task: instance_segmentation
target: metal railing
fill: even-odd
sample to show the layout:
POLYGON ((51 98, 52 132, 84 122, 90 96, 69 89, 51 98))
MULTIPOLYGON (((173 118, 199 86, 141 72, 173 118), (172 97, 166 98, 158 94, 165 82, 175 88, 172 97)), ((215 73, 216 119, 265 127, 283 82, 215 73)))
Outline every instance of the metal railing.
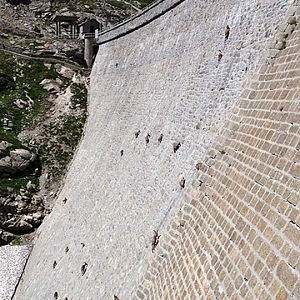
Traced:
POLYGON ((82 39, 91 38, 96 38, 98 37, 98 33, 97 31, 93 33, 84 33, 79 35, 81 36, 78 36, 82 39))
POLYGON ((58 37, 56 38, 61 39, 77 39, 79 38, 79 34, 75 33, 77 34, 70 34, 66 33, 62 34, 62 33, 56 36, 58 37))

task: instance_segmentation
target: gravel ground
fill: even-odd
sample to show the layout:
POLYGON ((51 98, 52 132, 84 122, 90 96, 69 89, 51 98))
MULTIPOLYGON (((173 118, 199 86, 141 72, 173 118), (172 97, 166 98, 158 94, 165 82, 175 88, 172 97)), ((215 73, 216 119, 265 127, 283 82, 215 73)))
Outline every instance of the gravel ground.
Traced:
POLYGON ((19 278, 21 275, 28 256, 30 252, 30 248, 27 246, 2 246, 0 249, 0 300, 10 300, 13 294, 15 287, 18 282, 19 278))

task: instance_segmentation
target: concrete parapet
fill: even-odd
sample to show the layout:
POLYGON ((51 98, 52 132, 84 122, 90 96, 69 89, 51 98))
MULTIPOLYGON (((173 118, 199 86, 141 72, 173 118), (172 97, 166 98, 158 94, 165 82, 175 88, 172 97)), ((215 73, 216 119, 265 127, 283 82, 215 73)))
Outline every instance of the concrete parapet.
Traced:
POLYGON ((160 17, 186 0, 161 0, 156 2, 148 8, 142 11, 142 12, 112 28, 105 31, 100 35, 97 41, 100 45, 101 44, 108 42, 114 39, 118 38, 143 27, 152 21, 160 17))
POLYGON ((84 41, 84 59, 86 63, 88 68, 91 68, 93 64, 94 58, 94 52, 95 38, 85 38, 84 41))

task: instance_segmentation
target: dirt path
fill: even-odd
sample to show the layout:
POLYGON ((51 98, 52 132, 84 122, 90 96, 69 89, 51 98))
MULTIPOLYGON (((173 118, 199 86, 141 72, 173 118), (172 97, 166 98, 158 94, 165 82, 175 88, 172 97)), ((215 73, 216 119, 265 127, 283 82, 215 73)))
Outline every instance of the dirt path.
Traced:
POLYGON ((47 63, 57 63, 65 66, 75 70, 85 70, 85 68, 76 63, 64 60, 62 58, 48 57, 41 57, 33 56, 26 54, 22 54, 15 51, 1 48, 0 51, 2 51, 6 53, 9 53, 21 58, 26 59, 33 59, 43 61, 47 63))

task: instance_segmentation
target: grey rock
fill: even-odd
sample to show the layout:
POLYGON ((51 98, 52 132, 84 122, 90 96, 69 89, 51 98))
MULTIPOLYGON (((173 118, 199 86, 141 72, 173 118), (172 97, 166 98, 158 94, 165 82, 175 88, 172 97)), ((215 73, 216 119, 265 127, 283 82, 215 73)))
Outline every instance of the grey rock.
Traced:
POLYGON ((18 208, 21 213, 22 211, 22 210, 26 208, 28 205, 29 204, 25 201, 22 201, 18 202, 18 208))
POLYGON ((22 99, 18 99, 14 101, 14 105, 18 107, 16 108, 22 109, 27 106, 27 101, 26 101, 22 99))
POLYGON ((13 145, 12 144, 6 141, 1 141, 0 144, 0 151, 4 151, 5 150, 9 147, 13 145))
POLYGON ((10 157, 9 156, 5 156, 5 157, 0 159, 0 176, 2 172, 8 173, 9 174, 13 174, 14 172, 14 168, 12 166, 12 161, 10 157))
POLYGON ((21 195, 17 195, 15 199, 17 201, 22 201, 22 196, 21 195))
POLYGON ((34 191, 36 189, 36 185, 34 183, 33 185, 31 181, 29 181, 26 185, 26 189, 29 191, 34 191))
POLYGON ((6 229, 12 233, 21 234, 29 233, 34 231, 33 225, 31 225, 28 221, 33 219, 28 218, 28 216, 22 216, 22 217, 15 221, 16 222, 7 221, 4 225, 8 224, 7 225, 6 229))
POLYGON ((37 195, 34 195, 32 198, 32 204, 35 205, 41 205, 43 202, 42 197, 37 195))
POLYGON ((0 177, 7 177, 7 175, 15 174, 19 172, 25 172, 37 160, 37 156, 29 151, 24 149, 16 149, 11 151, 10 152, 10 156, 6 156, 0 159, 0 177))
POLYGON ((12 213, 16 212, 20 202, 16 201, 9 201, 9 202, 5 204, 5 210, 10 212, 14 212, 12 213))
POLYGON ((44 90, 45 88, 48 92, 55 93, 61 92, 60 91, 60 85, 56 80, 48 79, 45 79, 39 83, 43 86, 44 90))
POLYGON ((33 213, 32 216, 33 220, 39 220, 43 218, 43 214, 40 212, 35 212, 37 213, 33 213))
POLYGON ((33 154, 29 151, 24 149, 15 149, 10 152, 10 157, 11 155, 12 159, 17 160, 19 159, 24 160, 28 160, 32 159, 33 154))
POLYGON ((6 231, 5 231, 1 229, 0 230, 0 246, 6 245, 10 243, 15 237, 15 235, 6 231))

